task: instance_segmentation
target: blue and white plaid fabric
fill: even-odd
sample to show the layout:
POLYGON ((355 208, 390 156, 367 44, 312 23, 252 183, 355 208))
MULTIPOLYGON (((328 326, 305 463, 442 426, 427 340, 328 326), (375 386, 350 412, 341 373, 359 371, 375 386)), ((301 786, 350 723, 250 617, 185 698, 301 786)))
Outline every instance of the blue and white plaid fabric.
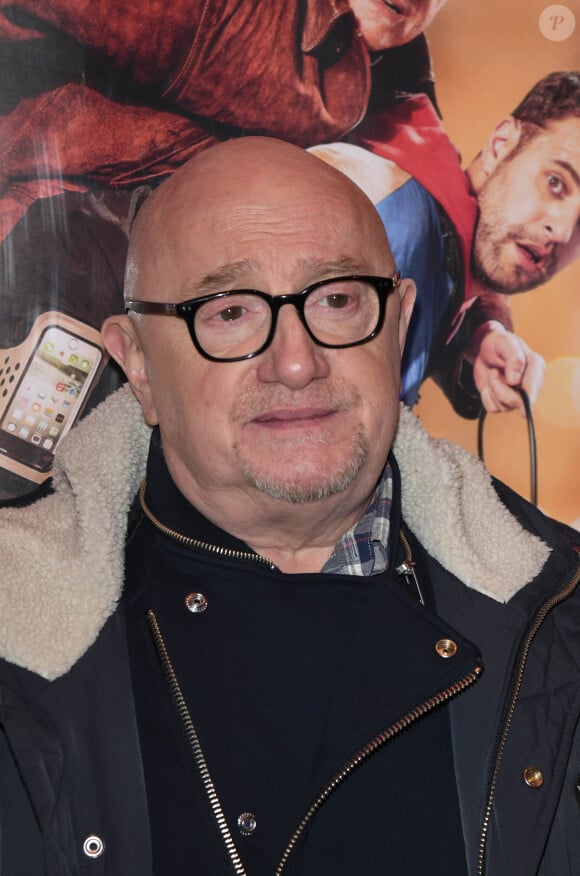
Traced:
POLYGON ((372 501, 363 515, 354 527, 346 533, 336 545, 332 554, 322 569, 323 573, 368 576, 381 573, 386 569, 388 561, 388 543, 393 480, 391 467, 387 464, 376 490, 372 501))

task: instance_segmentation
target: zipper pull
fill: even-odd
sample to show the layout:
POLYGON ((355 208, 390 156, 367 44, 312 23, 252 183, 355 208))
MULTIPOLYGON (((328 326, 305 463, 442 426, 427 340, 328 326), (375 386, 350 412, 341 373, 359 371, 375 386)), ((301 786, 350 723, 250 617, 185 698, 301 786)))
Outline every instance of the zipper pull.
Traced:
POLYGON ((406 582, 411 592, 415 591, 421 604, 424 606, 425 603, 419 582, 415 570, 415 563, 411 560, 404 560, 399 566, 395 568, 395 572, 399 575, 405 576, 406 582))

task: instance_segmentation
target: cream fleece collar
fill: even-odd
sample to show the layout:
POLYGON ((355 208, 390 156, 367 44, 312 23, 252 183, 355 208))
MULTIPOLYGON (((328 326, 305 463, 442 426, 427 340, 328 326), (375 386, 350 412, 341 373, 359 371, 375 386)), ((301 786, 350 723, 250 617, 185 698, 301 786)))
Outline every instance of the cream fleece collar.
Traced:
MULTIPOLYGON (((93 642, 116 606, 123 587, 126 516, 145 471, 150 433, 142 418, 140 407, 126 386, 100 405, 67 436, 57 455, 54 477, 55 493, 26 508, 7 508, 0 511, 0 553, 3 567, 0 588, 0 657, 51 680, 67 672, 93 642)), ((525 532, 497 498, 488 474, 474 457, 452 444, 431 439, 411 412, 403 408, 394 450, 401 471, 403 515, 408 525, 432 556, 468 586, 504 603, 539 572, 550 552, 541 540, 525 532)))

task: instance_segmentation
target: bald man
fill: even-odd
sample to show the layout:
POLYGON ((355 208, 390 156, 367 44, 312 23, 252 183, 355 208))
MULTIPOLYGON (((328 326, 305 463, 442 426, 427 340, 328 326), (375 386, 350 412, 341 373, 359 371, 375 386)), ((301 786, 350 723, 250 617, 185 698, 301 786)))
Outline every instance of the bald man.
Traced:
POLYGON ((0 590, 0 859, 5 874, 168 876, 179 874, 382 874, 572 874, 580 849, 577 829, 579 564, 574 532, 547 519, 486 474, 465 451, 429 439, 409 411, 399 412, 400 361, 414 296, 414 284, 398 275, 379 216, 361 191, 338 171, 292 145, 252 137, 221 144, 184 166, 147 201, 133 229, 126 275, 126 313, 106 320, 103 341, 130 384, 92 413, 64 442, 56 460, 55 492, 29 508, 3 510, 0 521, 3 574, 0 590))

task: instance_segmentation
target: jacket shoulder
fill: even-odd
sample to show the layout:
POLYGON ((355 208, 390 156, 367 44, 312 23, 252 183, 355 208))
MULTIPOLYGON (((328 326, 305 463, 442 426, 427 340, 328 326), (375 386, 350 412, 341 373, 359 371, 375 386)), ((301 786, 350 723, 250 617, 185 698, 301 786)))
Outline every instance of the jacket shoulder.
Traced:
POLYGON ((547 515, 503 482, 492 477, 492 484, 501 501, 518 521, 522 527, 531 533, 538 536, 553 548, 565 551, 572 549, 580 553, 580 534, 577 530, 563 522, 547 515))

